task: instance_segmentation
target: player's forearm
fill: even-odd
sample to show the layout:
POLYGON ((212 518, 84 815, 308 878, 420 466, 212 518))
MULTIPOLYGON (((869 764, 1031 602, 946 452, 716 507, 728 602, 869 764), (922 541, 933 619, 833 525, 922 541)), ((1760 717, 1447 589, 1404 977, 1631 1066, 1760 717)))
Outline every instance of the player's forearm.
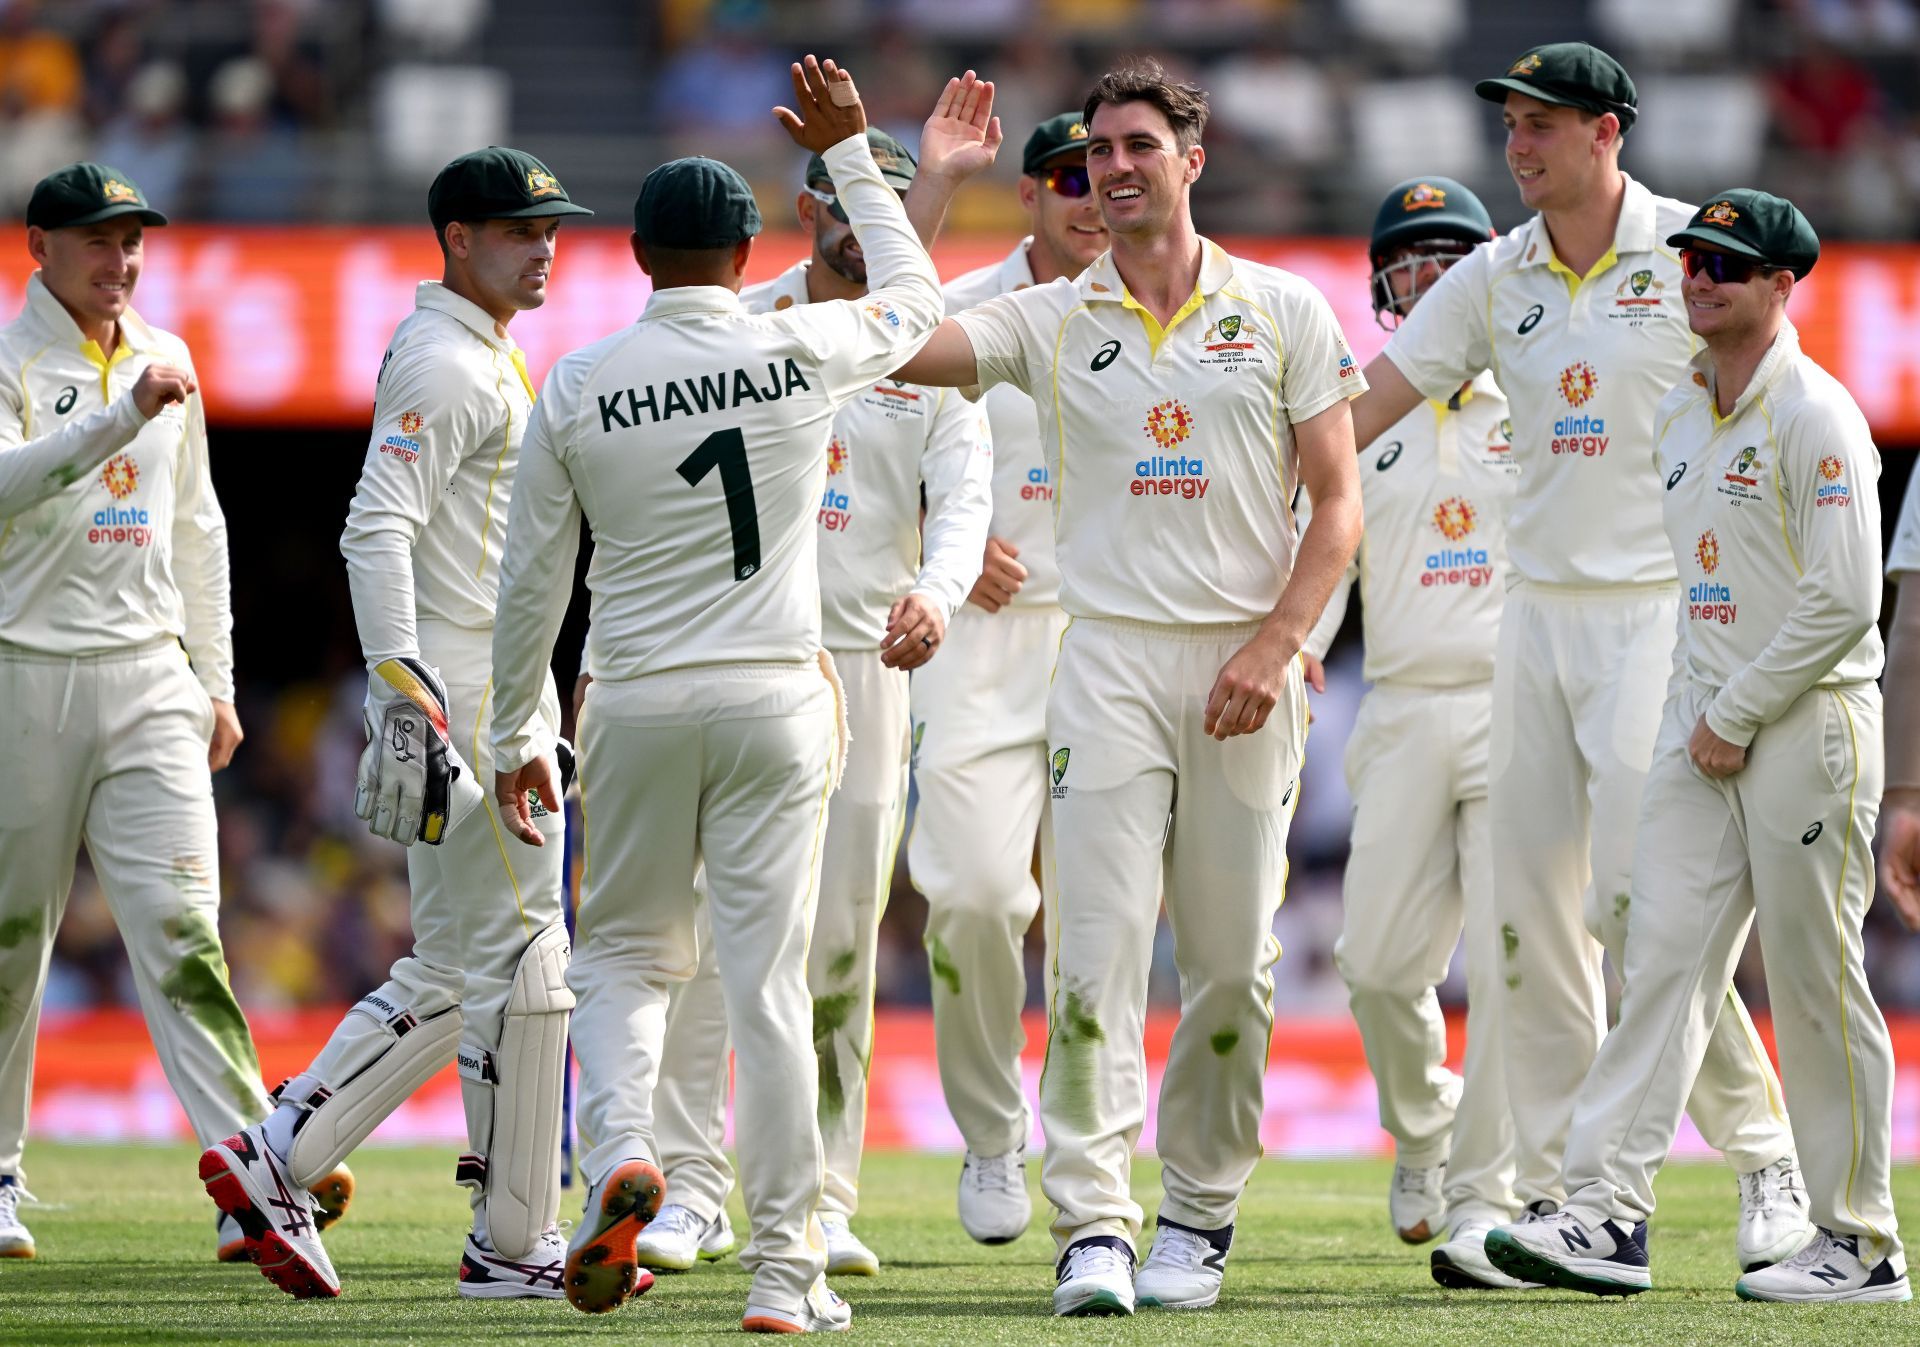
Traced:
POLYGON ((1263 633, 1297 651, 1305 649, 1310 635, 1341 583, 1358 546, 1362 527, 1362 508, 1357 483, 1350 490, 1334 489, 1323 494, 1316 491, 1312 517, 1299 543, 1292 573, 1275 607, 1263 624, 1263 633))
POLYGON ((1368 390, 1351 402, 1356 451, 1364 451, 1383 433, 1420 405, 1422 395, 1387 355, 1383 353, 1374 357, 1363 370, 1368 390))
POLYGON ((962 180, 923 169, 916 176, 904 196, 902 204, 909 223, 922 244, 930 250, 942 230, 948 210, 962 180))
POLYGON ((538 411, 524 442, 503 556, 493 645, 494 713, 491 734, 497 771, 510 772, 553 750, 552 727, 541 726, 537 713, 553 650, 568 605, 579 543, 580 514, 569 476, 547 446, 538 411))
POLYGON ((1828 591, 1825 581, 1811 571, 1801 579, 1800 600, 1758 657, 1727 680, 1704 714, 1710 729, 1731 744, 1748 745, 1760 728, 1781 718, 1797 699, 1825 679, 1872 628, 1876 620, 1880 578, 1868 567, 1868 574, 1853 577, 1851 583, 1828 591))
POLYGON ((1884 682, 1885 691, 1884 731, 1886 755, 1885 784, 1887 790, 1920 790, 1920 577, 1908 572, 1900 578, 1893 618, 1888 635, 1884 682))
POLYGON ((1315 659, 1324 661, 1326 655, 1345 620, 1350 598, 1353 568, 1349 567, 1302 645, 1303 652, 1315 659))
POLYGON ((44 436, 0 450, 0 520, 15 516, 64 490, 131 443, 148 421, 129 392, 105 407, 44 436))
POLYGON ((892 305, 901 320, 903 342, 919 342, 938 326, 944 314, 944 302, 933 261, 916 235, 898 196, 883 180, 864 135, 850 137, 829 148, 823 157, 867 262, 870 300, 892 305))
POLYGON ((235 693, 232 636, 230 569, 224 520, 216 515, 211 521, 184 514, 174 528, 172 557, 176 584, 182 597, 184 620, 183 643, 199 682, 214 701, 233 702, 235 693))
POLYGON ((350 527, 341 544, 347 564, 350 595, 363 656, 370 667, 386 658, 418 658, 417 613, 413 579, 411 538, 402 531, 387 529, 365 529, 350 527))

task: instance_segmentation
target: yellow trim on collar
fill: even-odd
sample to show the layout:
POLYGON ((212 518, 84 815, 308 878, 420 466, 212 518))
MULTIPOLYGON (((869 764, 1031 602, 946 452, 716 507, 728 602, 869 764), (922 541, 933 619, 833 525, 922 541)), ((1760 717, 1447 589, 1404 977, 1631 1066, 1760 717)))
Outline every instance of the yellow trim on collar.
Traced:
POLYGON ((112 402, 109 377, 111 370, 134 353, 123 329, 112 357, 108 358, 95 340, 89 338, 80 345, 80 353, 100 371, 102 405, 112 402))
POLYGON ((1580 286, 1618 263, 1617 246, 1610 246, 1606 252, 1584 276, 1578 276, 1550 250, 1547 260, 1548 269, 1565 277, 1571 296, 1577 296, 1580 286))
POLYGON ((1126 289, 1122 291, 1121 302, 1124 307, 1137 313, 1145 327, 1150 344, 1150 354, 1156 357, 1160 348, 1171 333, 1184 319, 1203 306, 1207 296, 1197 281, 1193 292, 1163 329, 1155 315, 1143 306, 1126 289))

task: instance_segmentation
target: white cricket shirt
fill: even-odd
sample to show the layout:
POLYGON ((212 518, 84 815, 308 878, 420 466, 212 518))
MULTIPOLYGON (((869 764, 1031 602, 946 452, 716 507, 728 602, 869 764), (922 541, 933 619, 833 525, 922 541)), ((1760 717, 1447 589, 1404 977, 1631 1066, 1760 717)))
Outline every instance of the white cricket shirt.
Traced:
MULTIPOLYGON (((1010 541, 1018 550, 1017 561, 1028 570, 1027 578, 1008 606, 1017 609, 1055 608, 1059 603, 1060 580, 1054 545, 1053 492, 1048 459, 1042 443, 1038 409, 1033 399, 1011 384, 1001 384, 981 399, 991 423, 993 442, 992 515, 989 534, 1010 541)), ((947 311, 954 315, 1003 294, 1034 286, 1028 253, 1032 240, 1029 236, 999 263, 964 274, 945 285, 947 311)))
POLYGON ((1678 662, 1694 681, 1720 689, 1705 713, 1710 729, 1733 744, 1745 745, 1811 687, 1877 678, 1884 651, 1876 625, 1882 592, 1878 453, 1864 417, 1841 384, 1801 352, 1795 329, 1787 323, 1727 418, 1718 417, 1711 390, 1712 364, 1705 350, 1660 407, 1655 441, 1664 495, 1664 523, 1683 586, 1678 662))
POLYGON ((86 655, 131 647, 169 636, 181 640, 203 689, 216 701, 234 699, 226 524, 211 482, 203 402, 199 393, 146 421, 129 392, 149 363, 192 369, 190 353, 180 338, 144 323, 130 308, 122 316, 114 355, 108 359, 34 273, 21 316, 0 331, 0 642, 55 655, 86 655))
POLYGON ((1920 471, 1915 471, 1909 478, 1887 559, 1888 577, 1897 578, 1907 573, 1920 572, 1920 471))
POLYGON ((1325 297, 1291 273, 1235 258, 1205 239, 1196 290, 1164 329, 1126 290, 1108 252, 1079 276, 1001 296, 955 317, 972 342, 983 387, 1007 382, 1035 398, 1055 491, 1056 548, 1064 609, 1073 616, 1130 619, 1169 625, 1258 622, 1274 608, 1290 575, 1299 533, 1289 505, 1299 480, 1292 426, 1362 392, 1365 384, 1325 297))
POLYGON ((1684 378, 1696 344, 1684 315, 1679 260, 1663 239, 1685 227, 1693 207, 1654 194, 1629 178, 1613 245, 1585 278, 1577 278, 1556 257, 1542 216, 1480 247, 1443 274, 1392 336, 1384 352, 1415 388, 1428 398, 1446 398, 1466 380, 1490 369, 1511 405, 1513 452, 1521 472, 1509 527, 1509 549, 1516 574, 1529 582, 1584 587, 1672 582, 1675 564, 1660 526, 1660 482, 1648 465, 1655 410, 1666 391, 1684 378))
POLYGON ((1322 659, 1344 617, 1350 586, 1357 579, 1361 595, 1366 679, 1428 687, 1455 687, 1490 681, 1507 579, 1506 524, 1518 474, 1510 446, 1506 402, 1490 375, 1483 374, 1447 401, 1423 403, 1361 453, 1359 462, 1365 527, 1355 560, 1303 648, 1322 659))
POLYGON ((415 309, 396 329, 378 374, 373 431, 341 541, 364 655, 370 666, 385 658, 420 655, 415 617, 437 618, 466 628, 486 630, 493 624, 501 556, 520 446, 535 397, 520 351, 485 311, 435 281, 417 287, 415 309))
MULTIPOLYGON (((878 650, 892 604, 909 592, 927 597, 949 622, 979 576, 992 507, 993 439, 984 413, 952 389, 929 388, 881 378, 838 409, 827 449, 827 479, 817 515, 823 642, 829 650, 878 650), (924 482, 926 514, 923 526, 920 515, 924 482)), ((808 303, 806 260, 775 278, 741 291, 740 304, 747 313, 781 312, 808 303)))
POLYGON ((937 274, 873 161, 864 135, 835 144, 824 156, 868 261, 873 287, 865 300, 798 305, 771 314, 747 314, 734 291, 716 286, 657 290, 636 323, 557 362, 548 375, 522 447, 494 632, 494 746, 501 770, 513 770, 547 748, 526 734, 569 597, 582 513, 594 533, 586 671, 602 683, 709 665, 812 661, 822 646, 817 512, 827 479, 827 452, 836 411, 911 358, 944 316, 937 274))

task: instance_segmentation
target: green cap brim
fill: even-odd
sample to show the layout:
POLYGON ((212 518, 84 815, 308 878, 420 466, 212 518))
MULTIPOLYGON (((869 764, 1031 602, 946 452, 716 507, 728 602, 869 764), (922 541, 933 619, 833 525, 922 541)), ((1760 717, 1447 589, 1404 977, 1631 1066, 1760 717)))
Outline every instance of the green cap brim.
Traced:
POLYGON ((56 227, 65 228, 90 225, 128 214, 137 214, 146 225, 165 226, 170 222, 164 214, 147 206, 129 203, 123 203, 107 207, 84 216, 69 220, 56 227))
POLYGON ((1022 170, 1030 175, 1032 170, 1044 167, 1059 157, 1076 152, 1084 154, 1086 150, 1086 140, 1078 140, 1059 146, 1035 158, 1030 167, 1022 170))
POLYGON ((484 217, 488 219, 516 219, 574 215, 591 216, 595 213, 588 208, 566 201, 550 201, 536 203, 516 210, 498 213, 491 213, 484 217))
POLYGON ((1496 103, 1504 103, 1508 93, 1519 93, 1549 104, 1573 107, 1597 113, 1612 110, 1601 106, 1595 100, 1583 100, 1555 93, 1539 86, 1516 78, 1498 78, 1479 81, 1474 87, 1475 94, 1482 99, 1496 103))
POLYGON ((1769 266, 1778 266, 1786 269, 1784 264, 1772 261, 1750 245, 1734 237, 1723 229, 1716 229, 1711 232, 1689 229, 1668 237, 1666 243, 1668 247, 1683 248, 1695 244, 1709 245, 1711 249, 1757 260, 1769 266))

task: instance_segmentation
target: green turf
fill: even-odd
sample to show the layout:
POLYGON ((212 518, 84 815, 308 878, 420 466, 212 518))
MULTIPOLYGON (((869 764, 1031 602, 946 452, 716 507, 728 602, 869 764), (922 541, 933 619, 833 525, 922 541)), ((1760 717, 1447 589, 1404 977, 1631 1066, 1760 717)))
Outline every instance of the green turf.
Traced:
MULTIPOLYGON (((839 1283, 855 1309, 854 1333, 866 1340, 917 1344, 1063 1342, 1382 1343, 1410 1347, 1447 1343, 1564 1344, 1845 1342, 1920 1342, 1920 1307, 1911 1305, 1799 1308, 1744 1304, 1733 1297, 1732 1228, 1736 1197, 1731 1177, 1719 1166, 1674 1166, 1663 1178, 1652 1242, 1656 1291, 1624 1302, 1600 1302, 1571 1293, 1445 1293, 1428 1279, 1426 1250, 1402 1247, 1386 1228, 1384 1164, 1267 1162, 1254 1177, 1219 1307, 1200 1313, 1145 1311, 1130 1320, 1052 1320, 1048 1314, 1053 1252, 1043 1227, 1000 1249, 973 1245, 952 1217, 956 1159, 876 1155, 867 1160, 858 1229, 884 1260, 882 1276, 839 1283)), ((0 1344, 261 1342, 275 1344, 550 1344, 591 1338, 634 1342, 736 1331, 747 1284, 735 1258, 672 1277, 613 1314, 589 1318, 562 1302, 459 1302, 453 1293, 466 1201, 452 1184, 453 1152, 371 1150, 354 1157, 361 1193, 352 1214, 328 1239, 346 1288, 337 1302, 293 1302, 247 1267, 214 1264, 212 1208, 196 1181, 189 1150, 31 1146, 31 1185, 48 1206, 25 1208, 41 1252, 34 1262, 0 1261, 0 1344)), ((1895 1181, 1902 1207, 1920 1212, 1920 1171, 1902 1170, 1895 1181)), ((1156 1167, 1143 1162, 1135 1172, 1139 1195, 1153 1202, 1156 1167)))

